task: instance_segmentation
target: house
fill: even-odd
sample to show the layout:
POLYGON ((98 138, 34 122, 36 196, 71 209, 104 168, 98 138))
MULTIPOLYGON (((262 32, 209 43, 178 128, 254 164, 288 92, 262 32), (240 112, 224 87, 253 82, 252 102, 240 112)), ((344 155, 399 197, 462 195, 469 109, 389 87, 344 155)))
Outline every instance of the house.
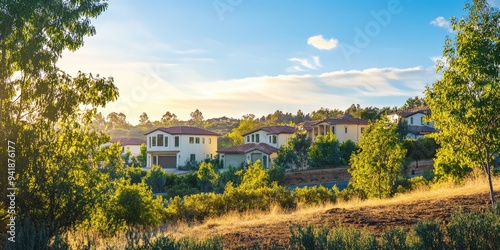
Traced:
POLYGON ((119 142, 122 147, 122 154, 126 154, 129 150, 131 154, 131 158, 132 156, 137 157, 141 152, 140 150, 141 144, 146 144, 146 141, 142 139, 134 138, 113 138, 110 143, 115 143, 119 142))
POLYGON ((272 166, 273 160, 277 155, 277 151, 281 145, 286 144, 289 139, 295 132, 295 128, 288 126, 270 126, 264 127, 249 132, 243 135, 245 144, 218 150, 223 167, 233 166, 237 167, 244 163, 252 163, 260 159, 264 167, 272 166))
POLYGON ((402 121, 406 121, 408 128, 408 133, 405 137, 411 139, 416 139, 423 138, 427 134, 432 133, 437 131, 434 128, 434 123, 427 120, 431 112, 429 108, 425 106, 419 107, 402 111, 399 111, 395 113, 388 115, 389 120, 395 123, 398 123, 402 121))
POLYGON ((346 117, 334 118, 329 118, 324 120, 312 122, 306 122, 302 124, 302 130, 306 131, 307 135, 314 143, 314 141, 318 135, 324 135, 330 132, 334 133, 340 144, 345 141, 350 140, 354 142, 358 142, 364 129, 368 126, 368 120, 350 117, 346 117))
POLYGON ((147 139, 147 167, 150 168, 154 165, 158 165, 164 168, 176 168, 183 165, 187 162, 192 161, 198 162, 207 159, 212 159, 216 156, 218 134, 214 132, 199 128, 186 126, 173 126, 175 127, 162 128, 158 128, 145 134, 147 139))

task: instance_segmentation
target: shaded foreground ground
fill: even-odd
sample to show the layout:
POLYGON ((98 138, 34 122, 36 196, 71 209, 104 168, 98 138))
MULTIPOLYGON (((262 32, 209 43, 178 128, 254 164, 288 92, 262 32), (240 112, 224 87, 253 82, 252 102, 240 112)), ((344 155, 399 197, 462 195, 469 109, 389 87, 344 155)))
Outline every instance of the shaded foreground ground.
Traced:
MULTIPOLYGON (((386 229, 401 226, 407 231, 420 220, 430 220, 441 219, 445 224, 449 219, 451 214, 459 208, 465 211, 479 211, 491 208, 486 182, 482 182, 463 187, 440 190, 421 191, 409 196, 402 195, 392 199, 384 200, 375 200, 334 205, 300 210, 292 213, 279 212, 271 212, 267 214, 258 214, 234 215, 221 218, 210 219, 202 225, 191 227, 179 228, 175 235, 180 236, 206 237, 219 234, 223 236, 225 249, 246 248, 258 245, 262 248, 273 246, 287 246, 290 235, 290 226, 319 225, 334 226, 340 224, 347 227, 364 228, 378 236, 386 229)), ((496 180, 495 185, 496 189, 500 188, 500 181, 496 180)), ((500 200, 500 195, 497 191, 496 199, 500 200)))

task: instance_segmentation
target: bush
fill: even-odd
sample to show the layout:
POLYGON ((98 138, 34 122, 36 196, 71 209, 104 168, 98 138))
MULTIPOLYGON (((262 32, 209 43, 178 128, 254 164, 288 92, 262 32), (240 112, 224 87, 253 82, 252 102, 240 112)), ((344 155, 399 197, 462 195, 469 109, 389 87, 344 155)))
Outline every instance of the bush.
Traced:
POLYGON ((326 227, 317 227, 307 226, 305 230, 304 230, 299 226, 297 230, 291 228, 290 247, 292 249, 378 249, 378 245, 375 237, 364 231, 352 228, 347 228, 338 226, 328 230, 326 227))
POLYGON ((272 166, 271 168, 267 169, 267 171, 269 178, 269 182, 274 182, 274 181, 278 183, 278 185, 284 185, 285 181, 285 167, 281 166, 282 167, 276 166, 272 166))
POLYGON ((406 243, 406 232, 401 228, 399 227, 387 230, 382 234, 380 247, 384 250, 391 250, 395 249, 402 250, 409 249, 408 245, 406 243))
POLYGON ((292 192, 295 198, 295 202, 300 204, 309 205, 313 205, 324 204, 330 202, 336 202, 336 196, 333 190, 325 188, 324 186, 316 186, 310 187, 306 186, 302 188, 297 188, 292 192))
POLYGON ((137 184, 142 182, 142 178, 148 173, 143 168, 139 167, 129 167, 125 168, 127 179, 131 181, 129 182, 132 184, 137 184))
POLYGON ((494 249, 500 245, 500 215, 493 211, 489 210, 484 213, 475 212, 467 213, 459 212, 453 214, 447 227, 449 242, 449 247, 452 249, 468 249, 472 246, 477 249, 494 249))
POLYGON ((152 167, 147 173, 144 179, 144 182, 151 188, 153 193, 164 193, 165 191, 166 180, 167 174, 160 166, 152 166, 152 167))
POLYGON ((445 249, 446 246, 444 240, 444 234, 440 227, 440 221, 430 221, 428 222, 420 221, 413 227, 414 235, 411 240, 410 247, 418 249, 445 249))

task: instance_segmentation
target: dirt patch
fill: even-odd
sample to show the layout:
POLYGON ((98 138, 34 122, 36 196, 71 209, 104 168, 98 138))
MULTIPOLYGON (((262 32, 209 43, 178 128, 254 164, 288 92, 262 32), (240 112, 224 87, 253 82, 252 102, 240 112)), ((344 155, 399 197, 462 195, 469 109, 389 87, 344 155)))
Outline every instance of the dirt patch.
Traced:
POLYGON ((349 181, 351 177, 347 170, 346 166, 341 168, 310 170, 302 171, 287 173, 285 176, 285 185, 311 184, 319 184, 328 182, 343 181, 349 181))
MULTIPOLYGON (((475 195, 457 196, 444 199, 433 199, 422 201, 412 201, 405 204, 389 205, 370 206, 355 208, 333 208, 317 214, 311 217, 307 218, 285 220, 278 223, 247 226, 240 227, 235 230, 224 235, 224 245, 226 249, 232 249, 239 248, 246 249, 257 245, 264 249, 271 247, 286 247, 290 236, 290 226, 304 225, 333 226, 340 224, 347 227, 363 228, 378 236, 388 228, 401 227, 407 231, 412 227, 420 220, 432 220, 439 219, 446 223, 450 218, 451 214, 459 208, 465 211, 479 211, 487 209, 492 205, 487 204, 489 197, 489 193, 481 193, 475 195)), ((497 194, 495 198, 500 199, 500 194, 497 194)))

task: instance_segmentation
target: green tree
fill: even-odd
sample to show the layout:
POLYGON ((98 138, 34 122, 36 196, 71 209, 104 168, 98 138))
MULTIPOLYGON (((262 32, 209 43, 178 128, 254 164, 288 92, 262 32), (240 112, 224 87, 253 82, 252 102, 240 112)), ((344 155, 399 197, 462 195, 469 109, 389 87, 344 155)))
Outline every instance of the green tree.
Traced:
POLYGON ((128 123, 126 119, 126 115, 122 113, 111 112, 106 118, 109 129, 123 128, 127 128, 131 127, 129 123, 128 123))
POLYGON ((162 116, 161 120, 161 124, 165 126, 171 126, 176 125, 174 124, 178 122, 177 116, 175 114, 168 111, 162 116))
POLYGON ((137 159, 139 162, 141 167, 144 168, 146 167, 147 161, 147 148, 145 144, 144 143, 140 145, 140 153, 137 157, 137 159))
MULTIPOLYGON (((87 218, 100 195, 104 176, 97 171, 99 163, 96 159, 103 149, 98 146, 109 141, 108 137, 94 130, 90 125, 99 108, 118 98, 118 91, 112 79, 78 72, 72 76, 62 71, 56 65, 64 50, 74 51, 83 46, 83 37, 95 34, 95 29, 89 20, 98 16, 108 7, 106 2, 98 0, 68 1, 3 1, 0 5, 0 139, 0 155, 6 156, 8 141, 14 142, 16 153, 17 221, 29 220, 35 224, 37 232, 45 231, 49 236, 68 230, 87 218)), ((6 173, 7 161, 2 158, 0 172, 6 173)), ((4 193, 6 184, 3 177, 0 184, 4 193)))
POLYGON ((396 130, 396 126, 385 119, 375 123, 371 123, 364 132, 358 144, 360 150, 351 157, 351 164, 348 171, 352 176, 351 182, 353 187, 364 192, 369 197, 376 197, 381 198, 390 196, 394 191, 397 177, 402 176, 402 165, 406 152, 398 138, 396 130))
POLYGON ((347 140, 340 144, 340 152, 342 160, 342 164, 346 165, 349 164, 351 156, 356 150, 356 144, 351 140, 347 140))
POLYGON ((261 123, 258 121, 254 119, 254 115, 246 115, 248 116, 243 116, 243 118, 239 123, 238 127, 234 128, 228 135, 228 136, 232 142, 232 146, 240 145, 244 143, 244 139, 242 135, 258 128, 261 127, 261 123))
POLYGON ((144 176, 144 181, 151 189, 153 193, 164 193, 165 191, 167 172, 164 170, 159 166, 154 165, 147 173, 145 177, 144 176))
POLYGON ((435 134, 436 141, 442 146, 437 152, 436 167, 436 176, 459 174, 463 175, 475 167, 481 168, 488 178, 491 203, 495 200, 493 187, 491 179, 493 168, 494 152, 500 152, 500 111, 498 107, 500 99, 500 14, 498 10, 489 6, 487 0, 473 0, 472 5, 466 4, 465 8, 469 15, 463 18, 451 18, 451 25, 456 34, 453 41, 449 36, 446 40, 443 52, 444 61, 437 62, 437 70, 442 72, 442 78, 426 89, 426 101, 432 111, 431 118, 439 132, 435 134))
POLYGON ((196 110, 190 113, 191 118, 189 122, 194 125, 199 126, 201 126, 203 122, 204 118, 202 112, 198 109, 196 109, 196 110))
POLYGON ((151 125, 151 121, 150 121, 148 116, 146 112, 144 112, 140 115, 139 124, 139 125, 144 126, 151 125))
POLYGON ((408 98, 405 103, 401 108, 401 110, 406 110, 419 107, 426 106, 428 106, 427 105, 424 98, 421 98, 417 96, 413 97, 412 99, 412 97, 408 98))
POLYGON ((130 185, 123 181, 119 183, 114 195, 111 198, 110 208, 112 208, 112 215, 116 221, 124 220, 127 225, 132 226, 140 225, 145 226, 156 226, 161 222, 163 209, 162 200, 161 195, 154 199, 152 193, 148 186, 143 183, 130 185))
POLYGON ((344 114, 344 112, 340 110, 336 109, 329 110, 331 109, 321 107, 320 109, 312 112, 310 116, 311 120, 323 120, 329 118, 335 118, 342 117, 344 114))
POLYGON ((214 188, 213 187, 217 186, 219 177, 219 173, 215 167, 210 163, 201 162, 198 169, 196 172, 196 175, 199 181, 198 182, 201 187, 201 192, 207 192, 214 188))
POLYGON ((327 168, 336 167, 340 165, 341 161, 340 148, 339 141, 333 133, 329 132, 325 135, 318 135, 313 145, 311 146, 308 154, 310 162, 310 166, 313 168, 327 168))
POLYGON ((311 139, 304 133, 295 133, 287 142, 286 144, 281 146, 277 153, 277 157, 274 161, 277 166, 282 167, 293 169, 303 169, 308 166, 309 158, 308 154, 311 143, 311 139))
POLYGON ((241 183, 239 186, 240 189, 245 190, 253 190, 261 188, 268 187, 269 183, 269 176, 265 169, 263 168, 260 160, 258 160, 253 164, 248 165, 248 170, 244 171, 241 183))

